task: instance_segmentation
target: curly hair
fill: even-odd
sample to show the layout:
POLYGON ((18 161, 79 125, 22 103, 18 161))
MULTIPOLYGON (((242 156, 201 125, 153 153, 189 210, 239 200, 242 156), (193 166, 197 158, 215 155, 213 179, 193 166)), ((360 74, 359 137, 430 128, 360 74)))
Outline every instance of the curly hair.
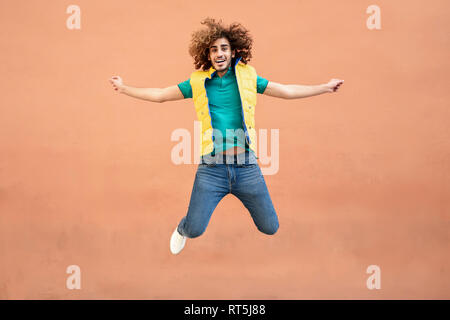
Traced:
POLYGON ((189 48, 189 53, 194 59, 194 65, 196 69, 201 69, 206 72, 212 65, 208 59, 210 46, 219 38, 227 38, 230 43, 231 50, 236 50, 235 58, 241 57, 241 61, 245 64, 250 61, 252 56, 251 52, 253 40, 248 30, 239 23, 232 23, 227 27, 222 25, 222 20, 216 21, 215 19, 207 17, 207 18, 200 22, 208 27, 193 32, 189 48))

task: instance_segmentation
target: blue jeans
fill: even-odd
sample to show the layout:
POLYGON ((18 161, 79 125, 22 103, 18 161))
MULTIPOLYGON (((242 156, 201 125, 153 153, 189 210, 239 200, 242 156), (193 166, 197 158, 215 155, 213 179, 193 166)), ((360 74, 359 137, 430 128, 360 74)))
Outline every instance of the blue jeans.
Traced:
POLYGON ((229 164, 228 162, 207 164, 202 162, 198 166, 192 191, 187 215, 183 217, 178 226, 178 233, 189 238, 194 238, 203 234, 210 220, 212 214, 218 204, 223 197, 230 193, 237 197, 244 205, 248 210, 258 230, 268 235, 272 235, 278 230, 279 224, 277 216, 263 176, 258 163, 250 163, 247 158, 244 163, 233 163, 229 164))

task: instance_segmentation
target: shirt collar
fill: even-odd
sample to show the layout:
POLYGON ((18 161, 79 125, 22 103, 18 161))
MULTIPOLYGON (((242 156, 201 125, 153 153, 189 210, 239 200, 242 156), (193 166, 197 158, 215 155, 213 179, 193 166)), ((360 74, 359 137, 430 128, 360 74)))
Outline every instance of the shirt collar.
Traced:
MULTIPOLYGON (((211 66, 209 70, 208 71, 208 78, 211 79, 215 76, 217 75, 217 71, 211 66)), ((233 75, 235 75, 235 69, 234 69, 236 66, 240 61, 242 57, 238 57, 234 62, 234 65, 230 66, 230 68, 232 68, 233 75)), ((227 70, 227 74, 229 73, 227 70)))
MULTIPOLYGON (((230 68, 229 66, 227 73, 222 77, 226 77, 234 74, 235 71, 231 63, 230 68)), ((217 73, 217 71, 215 71, 213 77, 213 78, 218 77, 219 77, 217 73)))

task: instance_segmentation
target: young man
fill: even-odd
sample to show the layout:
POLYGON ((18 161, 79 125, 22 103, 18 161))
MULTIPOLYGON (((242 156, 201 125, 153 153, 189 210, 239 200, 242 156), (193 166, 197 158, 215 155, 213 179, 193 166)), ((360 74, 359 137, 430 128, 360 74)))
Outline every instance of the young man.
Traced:
POLYGON ((254 151, 256 138, 255 121, 254 116, 257 93, 285 99, 303 98, 329 92, 335 92, 344 81, 335 78, 324 84, 311 86, 295 85, 285 85, 269 81, 257 75, 255 69, 247 64, 251 57, 252 39, 248 31, 241 24, 235 23, 227 27, 209 17, 201 22, 208 27, 193 33, 189 51, 194 59, 194 65, 198 70, 192 73, 190 79, 173 86, 162 89, 154 88, 137 88, 124 85, 120 76, 114 76, 110 80, 115 90, 133 97, 159 103, 189 98, 193 98, 198 118, 202 125, 201 154, 201 162, 198 166, 189 204, 187 215, 183 217, 171 236, 170 249, 173 254, 178 254, 184 247, 187 238, 194 238, 203 234, 214 210, 222 198, 230 193, 239 198, 248 210, 258 230, 272 236, 279 227, 278 219, 254 151))

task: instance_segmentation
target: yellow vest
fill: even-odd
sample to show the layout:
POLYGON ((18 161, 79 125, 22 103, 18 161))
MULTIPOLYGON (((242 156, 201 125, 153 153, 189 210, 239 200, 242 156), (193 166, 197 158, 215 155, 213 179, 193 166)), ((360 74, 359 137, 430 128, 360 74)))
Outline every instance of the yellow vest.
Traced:
MULTIPOLYGON (((234 66, 242 105, 243 125, 246 140, 249 145, 250 149, 256 153, 256 135, 254 114, 257 97, 257 89, 256 85, 257 79, 257 75, 255 70, 252 66, 240 62, 240 56, 236 61, 234 66)), ((212 66, 208 71, 199 70, 192 73, 190 79, 190 83, 192 88, 193 100, 198 119, 201 123, 201 137, 200 141, 201 145, 201 156, 205 155, 212 152, 214 148, 213 141, 213 131, 209 107, 205 84, 206 81, 211 79, 216 71, 212 66)))

